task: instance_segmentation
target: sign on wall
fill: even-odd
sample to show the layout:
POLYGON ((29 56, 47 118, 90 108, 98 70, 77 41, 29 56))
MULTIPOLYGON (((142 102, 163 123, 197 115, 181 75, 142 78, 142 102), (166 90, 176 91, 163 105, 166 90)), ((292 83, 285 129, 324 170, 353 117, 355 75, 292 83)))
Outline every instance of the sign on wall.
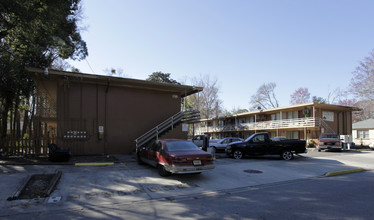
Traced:
POLYGON ((184 132, 188 132, 188 124, 183 123, 182 126, 182 131, 184 132))
POLYGON ((326 121, 329 121, 333 122, 334 120, 334 112, 329 112, 323 111, 322 114, 322 119, 326 121))

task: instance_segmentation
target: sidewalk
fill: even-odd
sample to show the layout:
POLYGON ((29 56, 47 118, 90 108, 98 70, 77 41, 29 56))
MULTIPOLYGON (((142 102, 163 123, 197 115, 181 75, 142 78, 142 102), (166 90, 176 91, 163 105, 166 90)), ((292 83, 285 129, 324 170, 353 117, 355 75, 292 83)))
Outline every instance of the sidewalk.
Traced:
MULTIPOLYGON (((284 161, 277 158, 236 160, 228 158, 216 159, 216 169, 199 174, 173 175, 166 178, 160 177, 156 169, 146 165, 138 165, 134 157, 130 155, 114 155, 115 161, 111 166, 74 166, 73 163, 54 165, 12 165, 6 164, 0 166, 0 207, 1 211, 0 218, 22 213, 37 212, 65 209, 96 208, 113 204, 127 204, 145 200, 160 200, 175 201, 189 199, 194 199, 207 196, 225 195, 226 193, 252 190, 267 184, 284 183, 291 181, 303 181, 309 178, 321 177, 325 173, 344 169, 353 168, 337 161, 325 159, 317 159, 297 156, 293 161, 284 161), (58 170, 62 172, 61 178, 56 188, 48 198, 42 198, 7 201, 8 197, 14 192, 28 175, 53 173, 58 170)), ((98 162, 97 159, 91 158, 89 162, 98 162)))

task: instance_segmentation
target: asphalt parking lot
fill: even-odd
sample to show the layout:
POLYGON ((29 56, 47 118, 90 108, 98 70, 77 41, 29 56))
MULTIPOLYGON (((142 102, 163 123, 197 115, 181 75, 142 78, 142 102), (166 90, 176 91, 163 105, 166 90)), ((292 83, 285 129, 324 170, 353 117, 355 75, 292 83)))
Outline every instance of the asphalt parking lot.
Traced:
POLYGON ((13 213, 34 212, 53 209, 76 208, 83 206, 89 206, 132 203, 137 201, 158 199, 171 201, 175 201, 249 190, 274 184, 280 184, 291 181, 303 181, 312 178, 324 178, 325 173, 353 169, 359 167, 366 169, 374 169, 373 161, 374 157, 374 151, 356 152, 322 152, 311 151, 300 156, 295 156, 294 160, 288 161, 281 160, 277 157, 252 157, 239 160, 228 158, 223 154, 217 154, 216 169, 198 174, 173 175, 169 177, 160 177, 156 169, 145 165, 138 165, 133 157, 129 155, 114 155, 119 160, 112 165, 102 166, 47 165, 0 165, 0 206, 2 211, 0 217, 9 216, 13 213), (19 188, 21 183, 31 174, 43 174, 54 173, 61 170, 61 178, 52 194, 46 198, 38 198, 7 201, 7 198, 19 188))

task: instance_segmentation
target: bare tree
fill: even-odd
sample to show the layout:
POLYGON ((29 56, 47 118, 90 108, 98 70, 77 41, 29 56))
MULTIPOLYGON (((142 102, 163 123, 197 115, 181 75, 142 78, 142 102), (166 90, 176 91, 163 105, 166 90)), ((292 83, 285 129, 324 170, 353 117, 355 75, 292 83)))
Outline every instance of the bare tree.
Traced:
POLYGON ((231 110, 229 110, 225 109, 222 114, 222 116, 227 117, 233 116, 234 115, 248 112, 248 110, 243 108, 237 107, 234 106, 231 110))
POLYGON ((271 83, 261 85, 254 96, 253 94, 249 103, 252 109, 256 109, 260 108, 264 109, 273 108, 279 107, 279 103, 275 95, 275 91, 274 90, 276 86, 276 83, 271 82, 271 83))
POLYGON ((354 104, 354 106, 359 108, 362 110, 358 111, 354 111, 352 115, 353 117, 353 121, 355 122, 365 120, 370 118, 374 118, 374 101, 366 100, 362 101, 359 101, 354 104))
POLYGON ((358 99, 365 100, 374 100, 374 50, 372 50, 369 56, 364 58, 364 60, 360 62, 359 66, 356 69, 352 74, 353 74, 353 78, 351 80, 350 86, 350 90, 358 99))
POLYGON ((298 88, 292 95, 291 93, 291 97, 290 104, 292 104, 293 105, 306 103, 310 101, 310 94, 308 90, 308 88, 298 88))
POLYGON ((329 87, 328 91, 328 95, 326 99, 326 103, 331 104, 338 104, 342 101, 347 99, 348 93, 347 91, 342 90, 338 87, 331 91, 329 87))
POLYGON ((194 86, 203 87, 203 91, 188 97, 186 101, 187 102, 186 107, 196 109, 200 111, 202 118, 208 118, 219 117, 222 113, 222 101, 219 97, 219 89, 217 77, 212 79, 209 75, 205 75, 198 78, 194 78, 191 80, 194 86))
POLYGON ((357 100, 355 99, 351 99, 345 98, 347 99, 340 99, 338 103, 336 104, 343 106, 348 106, 353 107, 351 106, 356 106, 357 100))

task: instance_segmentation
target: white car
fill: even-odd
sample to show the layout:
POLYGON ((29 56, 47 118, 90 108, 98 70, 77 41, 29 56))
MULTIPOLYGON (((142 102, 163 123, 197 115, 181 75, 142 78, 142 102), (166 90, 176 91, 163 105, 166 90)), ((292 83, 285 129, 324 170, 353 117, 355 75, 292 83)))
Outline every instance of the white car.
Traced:
POLYGON ((369 147, 374 150, 374 141, 372 141, 370 145, 369 143, 369 147))
POLYGON ((223 139, 216 141, 218 142, 211 142, 209 143, 209 147, 213 147, 216 152, 224 152, 229 143, 236 142, 242 142, 243 140, 243 139, 235 137, 228 137, 223 139))

